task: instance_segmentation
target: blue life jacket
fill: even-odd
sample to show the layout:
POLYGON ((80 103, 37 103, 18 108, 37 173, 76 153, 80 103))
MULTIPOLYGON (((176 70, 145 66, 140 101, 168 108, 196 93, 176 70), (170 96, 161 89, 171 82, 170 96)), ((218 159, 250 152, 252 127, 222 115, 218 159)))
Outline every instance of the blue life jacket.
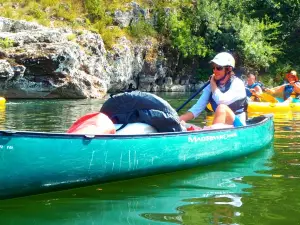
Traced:
MULTIPOLYGON (((235 115, 240 114, 246 111, 247 109, 247 99, 246 97, 238 100, 237 100, 229 105, 228 106, 234 113, 235 115)), ((235 79, 239 79, 234 76, 229 80, 228 80, 223 89, 219 88, 222 93, 223 93, 227 92, 230 88, 233 80, 235 79)), ((211 93, 209 100, 210 105, 211 104, 213 111, 215 111, 218 105, 217 104, 213 98, 211 93)), ((218 87, 220 86, 217 83, 218 87)))
MULTIPOLYGON (((293 93, 294 91, 294 87, 291 85, 286 85, 284 88, 284 92, 283 94, 284 100, 288 99, 293 93)), ((296 94, 296 97, 300 96, 298 95, 300 94, 296 94)), ((294 83, 299 83, 299 81, 298 81, 294 83)))

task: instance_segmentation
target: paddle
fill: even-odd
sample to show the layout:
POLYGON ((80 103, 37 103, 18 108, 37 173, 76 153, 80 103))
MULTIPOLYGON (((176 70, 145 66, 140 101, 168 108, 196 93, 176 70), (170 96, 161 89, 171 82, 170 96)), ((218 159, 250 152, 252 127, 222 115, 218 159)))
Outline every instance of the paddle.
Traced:
POLYGON ((264 92, 258 95, 259 97, 260 98, 264 101, 273 103, 277 103, 278 101, 276 98, 271 95, 267 93, 264 92))
POLYGON ((277 103, 279 101, 276 98, 268 93, 266 93, 266 89, 267 89, 263 83, 259 82, 261 84, 260 86, 263 91, 264 92, 257 96, 260 98, 264 101, 267 102, 277 103))
POLYGON ((266 89, 267 89, 263 83, 259 82, 260 85, 263 92, 263 93, 259 95, 260 98, 265 101, 268 102, 274 103, 278 103, 279 101, 273 96, 268 93, 266 93, 266 89))
MULTIPOLYGON (((259 97, 262 101, 266 102, 277 103, 278 101, 276 98, 269 94, 265 92, 263 92, 260 94, 256 93, 257 97, 259 97)), ((262 90, 263 90, 267 89, 263 86, 261 86, 262 90)), ((246 87, 246 89, 250 90, 250 89, 246 87)))
POLYGON ((178 112, 187 104, 196 96, 211 82, 209 81, 208 81, 196 92, 186 101, 179 107, 176 109, 176 112, 178 112))

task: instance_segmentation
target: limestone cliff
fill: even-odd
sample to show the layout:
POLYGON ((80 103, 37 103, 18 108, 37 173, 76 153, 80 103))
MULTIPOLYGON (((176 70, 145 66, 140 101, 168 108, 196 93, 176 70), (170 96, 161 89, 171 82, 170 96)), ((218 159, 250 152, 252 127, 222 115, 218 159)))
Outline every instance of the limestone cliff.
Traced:
POLYGON ((138 44, 130 41, 123 36, 111 49, 107 50, 100 35, 89 31, 77 31, 67 28, 48 28, 32 22, 20 21, 0 17, 0 41, 10 43, 0 49, 0 95, 9 98, 101 98, 108 92, 113 92, 127 89, 129 85, 143 91, 188 91, 196 88, 199 84, 188 82, 189 77, 174 80, 174 62, 166 57, 159 44, 149 38, 138 44))

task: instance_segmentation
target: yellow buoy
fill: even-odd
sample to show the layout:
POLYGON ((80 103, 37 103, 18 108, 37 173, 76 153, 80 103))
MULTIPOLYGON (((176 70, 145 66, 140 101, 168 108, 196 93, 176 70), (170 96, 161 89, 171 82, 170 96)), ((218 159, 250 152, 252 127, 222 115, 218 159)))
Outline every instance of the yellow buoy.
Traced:
POLYGON ((3 97, 0 97, 0 105, 5 105, 6 101, 7 100, 3 97))

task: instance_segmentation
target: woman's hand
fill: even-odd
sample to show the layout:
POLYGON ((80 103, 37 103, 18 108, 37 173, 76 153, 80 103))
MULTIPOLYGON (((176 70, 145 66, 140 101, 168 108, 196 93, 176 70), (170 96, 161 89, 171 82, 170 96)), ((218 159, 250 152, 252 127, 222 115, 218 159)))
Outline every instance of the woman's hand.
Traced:
POLYGON ((210 84, 212 92, 214 93, 217 87, 217 85, 215 79, 215 75, 213 74, 210 79, 210 84))
POLYGON ((296 83, 294 83, 293 88, 294 86, 294 91, 298 94, 300 94, 300 83, 298 82, 296 83))
POLYGON ((256 90, 254 89, 250 89, 250 92, 253 94, 251 95, 258 96, 258 94, 256 90))
POLYGON ((183 121, 182 123, 183 123, 190 120, 194 119, 194 117, 193 113, 192 113, 188 111, 189 112, 187 112, 184 114, 180 116, 179 115, 179 120, 180 122, 183 121))
POLYGON ((265 92, 269 93, 273 93, 273 90, 268 88, 265 88, 265 92))
POLYGON ((216 83, 215 79, 215 75, 213 73, 210 77, 210 82, 212 85, 212 82, 216 83))

